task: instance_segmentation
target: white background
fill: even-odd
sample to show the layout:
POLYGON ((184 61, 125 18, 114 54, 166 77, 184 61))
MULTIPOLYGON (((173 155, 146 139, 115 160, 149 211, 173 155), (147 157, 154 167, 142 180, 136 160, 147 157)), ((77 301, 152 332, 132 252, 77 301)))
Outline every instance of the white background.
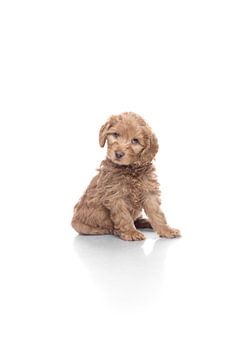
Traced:
POLYGON ((239 183, 240 57, 240 14, 238 1, 171 1, 105 1, 3 1, 0 6, 0 102, 1 209, 0 266, 1 286, 0 349, 1 359, 52 359, 82 360, 109 359, 240 359, 239 338, 240 303, 239 282, 240 269, 239 254, 239 183), (134 110, 148 121, 159 139, 160 147, 156 165, 162 192, 162 205, 170 224, 181 229, 183 236, 176 240, 158 240, 156 234, 146 231, 147 241, 130 243, 113 237, 78 237, 70 226, 73 207, 91 179, 106 152, 98 146, 98 131, 109 115, 134 110))

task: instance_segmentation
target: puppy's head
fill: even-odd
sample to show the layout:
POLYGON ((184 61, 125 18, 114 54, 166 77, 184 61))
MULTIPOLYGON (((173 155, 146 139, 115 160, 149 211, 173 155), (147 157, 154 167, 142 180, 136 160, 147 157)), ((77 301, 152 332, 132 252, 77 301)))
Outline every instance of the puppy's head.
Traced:
POLYGON ((156 136, 153 133, 151 129, 139 115, 131 112, 126 112, 119 115, 112 115, 105 124, 101 127, 99 135, 99 142, 101 147, 104 147, 106 140, 108 145, 107 157, 113 162, 119 165, 137 165, 139 166, 151 162, 155 156, 158 150, 158 144, 156 136))

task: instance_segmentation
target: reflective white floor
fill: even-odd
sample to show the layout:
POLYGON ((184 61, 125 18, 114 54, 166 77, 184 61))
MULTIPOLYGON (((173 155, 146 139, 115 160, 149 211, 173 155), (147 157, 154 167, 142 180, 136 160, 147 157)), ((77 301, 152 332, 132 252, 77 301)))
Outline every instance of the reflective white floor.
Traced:
POLYGON ((16 234, 11 242, 5 244, 5 252, 1 255, 4 272, 2 287, 2 318, 2 350, 6 359, 13 359, 20 353, 26 359, 81 359, 130 359, 134 358, 167 359, 183 358, 188 359, 211 359, 220 357, 226 359, 239 359, 239 280, 240 266, 235 241, 209 230, 208 238, 200 231, 196 236, 192 233, 192 228, 185 229, 185 234, 182 238, 173 240, 159 239, 152 231, 144 231, 148 239, 142 242, 125 242, 113 236, 78 236, 69 228, 60 227, 56 233, 51 227, 46 235, 41 229, 38 233, 26 233, 26 237, 20 238, 16 234))

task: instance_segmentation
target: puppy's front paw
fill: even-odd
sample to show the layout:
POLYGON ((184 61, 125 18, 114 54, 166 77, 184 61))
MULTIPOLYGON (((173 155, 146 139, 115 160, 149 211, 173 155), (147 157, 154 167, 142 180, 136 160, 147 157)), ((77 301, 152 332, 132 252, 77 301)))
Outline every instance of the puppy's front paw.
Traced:
POLYGON ((162 225, 158 232, 158 233, 160 237, 169 238, 173 238, 180 237, 181 235, 180 231, 178 229, 170 228, 170 227, 166 225, 162 225))
POLYGON ((144 234, 136 230, 132 230, 134 231, 130 231, 126 233, 120 233, 119 235, 122 240, 132 241, 137 240, 144 240, 145 238, 144 234))

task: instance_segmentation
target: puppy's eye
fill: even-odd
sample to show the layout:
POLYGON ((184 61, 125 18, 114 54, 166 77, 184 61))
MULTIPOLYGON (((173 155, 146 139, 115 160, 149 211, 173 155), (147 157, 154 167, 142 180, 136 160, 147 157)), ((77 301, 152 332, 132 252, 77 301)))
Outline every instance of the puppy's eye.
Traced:
POLYGON ((118 138, 119 136, 120 135, 116 132, 112 133, 112 135, 114 138, 118 138))
POLYGON ((139 144, 139 140, 137 138, 133 138, 131 141, 132 144, 139 144))

